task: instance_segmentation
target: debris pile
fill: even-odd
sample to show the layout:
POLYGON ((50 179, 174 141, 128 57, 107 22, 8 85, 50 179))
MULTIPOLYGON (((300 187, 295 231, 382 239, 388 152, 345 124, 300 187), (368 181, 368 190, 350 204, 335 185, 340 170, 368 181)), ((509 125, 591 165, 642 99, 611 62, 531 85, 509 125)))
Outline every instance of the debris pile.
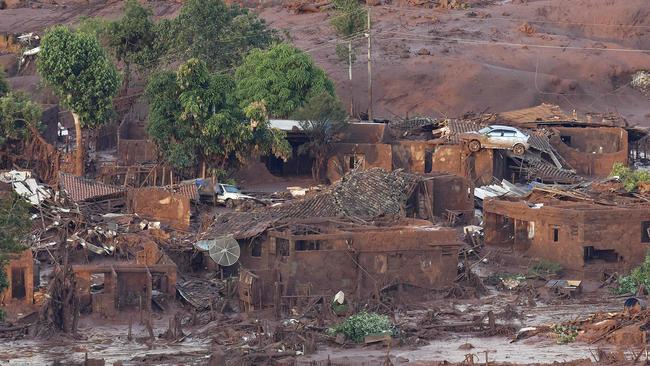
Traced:
POLYGON ((626 311, 616 313, 597 313, 583 319, 576 320, 555 324, 524 328, 519 331, 515 339, 517 341, 535 336, 547 337, 553 339, 560 344, 576 342, 591 344, 607 343, 612 345, 634 347, 641 350, 646 344, 646 330, 650 323, 650 311, 646 310, 626 311))

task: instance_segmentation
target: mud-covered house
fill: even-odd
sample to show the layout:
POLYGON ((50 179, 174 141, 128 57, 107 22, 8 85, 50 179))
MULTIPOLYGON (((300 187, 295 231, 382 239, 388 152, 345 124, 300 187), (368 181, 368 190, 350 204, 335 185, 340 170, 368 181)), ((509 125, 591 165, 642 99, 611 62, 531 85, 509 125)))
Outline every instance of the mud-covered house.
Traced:
POLYGON ((630 133, 633 129, 623 120, 613 115, 589 115, 580 117, 566 114, 558 107, 550 104, 542 104, 534 107, 501 113, 470 116, 465 118, 440 120, 425 118, 391 122, 389 126, 393 136, 393 165, 415 173, 424 173, 432 171, 443 171, 467 177, 476 185, 490 184, 494 178, 512 181, 527 181, 536 180, 549 183, 574 183, 581 180, 581 176, 602 177, 610 174, 614 162, 627 165, 631 138, 637 139, 645 134, 630 133), (484 149, 474 152, 470 151, 459 136, 464 133, 477 130, 490 125, 504 125, 516 127, 530 136, 528 149, 523 156, 518 156, 505 149, 484 149))
POLYGON ((514 201, 496 198, 485 200, 484 206, 485 245, 510 247, 532 258, 542 259, 558 263, 565 268, 583 274, 588 273, 597 275, 625 271, 641 263, 650 247, 650 207, 645 200, 631 198, 627 199, 605 199, 582 193, 553 189, 549 192, 546 188, 536 188, 526 199, 514 201))
POLYGON ((379 298, 379 293, 392 287, 408 285, 424 289, 443 289, 452 285, 456 277, 458 252, 461 244, 456 230, 448 227, 435 226, 427 221, 413 219, 387 224, 361 225, 345 221, 321 219, 296 222, 274 229, 270 229, 263 238, 255 239, 244 245, 240 264, 242 268, 253 273, 257 279, 249 287, 250 299, 246 301, 247 308, 256 308, 261 304, 277 304, 278 300, 285 306, 300 298, 304 299, 322 296, 330 298, 339 291, 343 291, 349 298, 356 299, 379 298), (273 288, 278 279, 281 286, 279 295, 281 299, 274 298, 273 288))
POLYGON ((152 303, 163 304, 167 302, 159 299, 171 300, 176 296, 177 266, 152 242, 145 242, 137 253, 135 261, 108 261, 104 260, 85 264, 76 264, 72 266, 75 277, 75 292, 80 304, 82 311, 97 313, 109 317, 113 316, 119 311, 133 309, 148 311, 152 311, 152 303))
POLYGON ((356 170, 325 191, 310 197, 279 206, 260 209, 249 212, 227 213, 219 216, 201 239, 210 240, 231 237, 238 241, 241 253, 236 268, 240 276, 240 293, 240 298, 247 308, 273 305, 285 307, 295 299, 316 296, 331 296, 343 290, 350 299, 366 298, 394 286, 412 285, 426 289, 440 289, 450 286, 456 277, 458 253, 461 243, 456 229, 450 226, 467 223, 472 218, 473 202, 470 187, 465 179, 442 174, 427 177, 397 171, 389 172, 376 168, 367 170, 356 170))

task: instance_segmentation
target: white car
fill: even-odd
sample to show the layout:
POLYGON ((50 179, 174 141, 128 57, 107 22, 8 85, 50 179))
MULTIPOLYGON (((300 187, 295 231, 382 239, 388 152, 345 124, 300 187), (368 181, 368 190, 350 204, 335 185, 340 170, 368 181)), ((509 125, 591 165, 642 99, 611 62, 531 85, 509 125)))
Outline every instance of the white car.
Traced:
POLYGON ((483 148, 496 149, 507 149, 512 150, 514 154, 519 156, 523 155, 530 146, 528 142, 529 136, 514 127, 498 125, 492 125, 475 132, 469 132, 460 134, 460 138, 468 143, 469 151, 476 152, 483 148))
POLYGON ((235 186, 227 184, 216 184, 215 191, 217 195, 217 202, 224 204, 228 207, 233 208, 236 200, 254 199, 254 197, 244 194, 235 186))

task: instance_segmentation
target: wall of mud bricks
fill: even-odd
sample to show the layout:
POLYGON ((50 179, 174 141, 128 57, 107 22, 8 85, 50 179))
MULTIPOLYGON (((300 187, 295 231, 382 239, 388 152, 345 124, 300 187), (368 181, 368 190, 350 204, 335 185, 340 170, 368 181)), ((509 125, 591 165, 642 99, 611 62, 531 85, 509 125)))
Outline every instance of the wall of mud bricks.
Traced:
POLYGON ((449 145, 438 145, 433 152, 432 161, 432 171, 451 173, 466 177, 477 186, 490 184, 495 176, 500 178, 505 172, 505 161, 501 155, 490 149, 483 149, 476 153, 470 154, 462 144, 451 144, 449 145))
POLYGON ((129 189, 128 196, 128 211, 137 214, 142 217, 152 220, 160 221, 161 223, 166 224, 175 229, 186 230, 190 227, 191 209, 190 200, 188 197, 166 191, 162 189, 152 188, 129 189))
POLYGON ((244 243, 240 260, 244 267, 251 270, 259 277, 258 282, 263 283, 263 302, 268 305, 273 298, 274 283, 279 276, 283 285, 283 296, 293 296, 307 292, 312 295, 332 296, 340 290, 357 299, 370 296, 387 287, 400 283, 426 288, 439 289, 449 286, 456 278, 458 251, 460 244, 456 231, 450 228, 434 227, 392 227, 354 232, 339 232, 308 235, 291 235, 279 232, 270 232, 268 237, 257 250, 258 257, 253 257, 253 245, 244 243), (311 242, 310 250, 300 246, 306 242, 311 242))
POLYGON ((32 304, 34 295, 33 286, 34 288, 34 271, 33 260, 31 250, 26 250, 20 253, 9 255, 9 261, 5 268, 7 279, 9 286, 0 295, 0 304, 8 305, 21 303, 26 304, 32 304))
POLYGON ((556 127, 558 134, 551 139, 551 143, 565 160, 576 170, 578 174, 603 177, 607 176, 611 173, 612 167, 615 163, 621 163, 627 166, 628 154, 628 137, 626 129, 615 127, 574 128, 556 127))
POLYGON ((385 144, 347 143, 338 143, 335 144, 331 155, 327 162, 327 176, 330 182, 334 182, 338 180, 356 166, 362 169, 366 169, 378 167, 390 171, 392 167, 392 154, 391 145, 385 144), (352 166, 353 162, 356 165, 352 166))
POLYGON ((407 172, 423 174, 431 172, 432 166, 432 155, 433 146, 431 146, 425 141, 417 141, 401 140, 391 144, 392 150, 392 159, 393 169, 403 169, 407 172), (427 162, 427 150, 431 151, 428 156, 429 164, 427 162), (428 165, 429 171, 427 171, 427 164, 428 165))
POLYGON ((531 208, 524 202, 513 202, 494 200, 488 200, 484 203, 485 241, 487 245, 499 245, 512 246, 533 258, 538 258, 560 263, 564 268, 576 271, 596 270, 607 271, 626 271, 642 262, 650 245, 647 229, 650 225, 650 209, 641 207, 632 208, 599 206, 590 204, 566 203, 555 206, 544 205, 540 208, 531 208))

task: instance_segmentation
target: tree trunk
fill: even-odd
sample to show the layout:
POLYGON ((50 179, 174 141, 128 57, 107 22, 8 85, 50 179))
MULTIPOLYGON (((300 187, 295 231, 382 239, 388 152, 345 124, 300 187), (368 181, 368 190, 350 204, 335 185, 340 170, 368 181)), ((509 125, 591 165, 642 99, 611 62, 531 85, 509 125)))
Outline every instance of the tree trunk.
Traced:
POLYGON ((130 64, 129 62, 125 62, 125 69, 124 73, 125 75, 123 89, 123 96, 127 96, 128 94, 129 87, 131 76, 130 64))
POLYGON ((321 154, 317 154, 315 160, 314 165, 312 171, 313 178, 316 184, 320 183, 320 169, 324 162, 324 156, 321 154))
POLYGON ((82 132, 80 119, 77 113, 72 113, 73 118, 74 120, 76 137, 76 143, 75 166, 75 175, 80 176, 84 176, 84 148, 82 138, 82 132))

